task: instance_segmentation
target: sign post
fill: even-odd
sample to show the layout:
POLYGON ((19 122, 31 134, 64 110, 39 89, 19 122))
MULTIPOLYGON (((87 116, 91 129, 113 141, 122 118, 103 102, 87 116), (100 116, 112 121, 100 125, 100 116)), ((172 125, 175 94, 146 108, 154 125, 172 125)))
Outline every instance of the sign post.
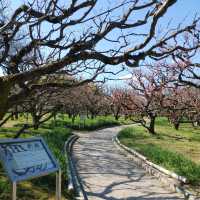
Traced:
POLYGON ((17 187, 16 182, 13 182, 12 185, 12 200, 16 200, 17 198, 17 187))
POLYGON ((61 200, 61 171, 60 169, 57 173, 56 171, 56 200, 61 200))
POLYGON ((56 200, 61 200, 61 171, 59 166, 48 147, 44 141, 42 137, 33 137, 35 138, 23 139, 4 139, 0 140, 0 159, 6 172, 8 176, 12 182, 12 200, 17 200, 17 182, 47 175, 51 173, 56 172, 56 200))

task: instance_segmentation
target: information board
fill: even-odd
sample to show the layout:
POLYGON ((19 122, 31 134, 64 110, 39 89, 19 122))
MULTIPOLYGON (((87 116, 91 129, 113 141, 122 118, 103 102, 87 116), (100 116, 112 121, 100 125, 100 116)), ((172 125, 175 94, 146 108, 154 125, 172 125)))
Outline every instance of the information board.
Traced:
POLYGON ((12 182, 16 182, 29 179, 32 178, 46 175, 50 173, 55 172, 59 170, 59 166, 46 144, 42 137, 35 137, 34 138, 22 139, 12 139, 0 140, 0 158, 7 173, 12 182))

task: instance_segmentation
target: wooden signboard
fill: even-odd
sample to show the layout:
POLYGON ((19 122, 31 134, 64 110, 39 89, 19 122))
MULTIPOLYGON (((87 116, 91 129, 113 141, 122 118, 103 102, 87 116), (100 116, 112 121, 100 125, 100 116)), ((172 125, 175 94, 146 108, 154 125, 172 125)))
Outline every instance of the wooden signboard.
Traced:
MULTIPOLYGON (((13 183, 13 193, 16 193, 16 189, 15 186, 17 182, 25 180, 50 174, 50 173, 57 172, 60 174, 60 169, 58 164, 48 147, 44 141, 42 137, 33 137, 35 138, 21 139, 6 139, 0 140, 0 159, 8 176, 13 183)), ((59 190, 61 193, 60 185, 61 181, 56 178, 57 182, 57 187, 56 194, 60 197, 59 190)), ((15 194, 14 194, 12 199, 16 199, 15 194)), ((57 176, 61 177, 60 175, 57 176)))

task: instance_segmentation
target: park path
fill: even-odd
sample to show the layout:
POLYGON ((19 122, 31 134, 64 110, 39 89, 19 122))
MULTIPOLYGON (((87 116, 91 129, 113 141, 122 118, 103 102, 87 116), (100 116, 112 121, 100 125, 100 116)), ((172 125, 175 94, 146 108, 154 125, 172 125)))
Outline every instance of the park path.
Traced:
POLYGON ((119 132, 122 127, 116 127, 112 128, 109 128, 92 132, 87 132, 83 133, 79 132, 76 132, 80 137, 78 141, 74 144, 74 155, 76 162, 77 168, 86 192, 88 196, 89 200, 100 200, 104 199, 113 200, 174 200, 183 199, 178 194, 170 192, 165 188, 163 188, 159 181, 155 178, 147 174, 146 174, 144 170, 139 168, 131 161, 121 153, 119 151, 113 143, 112 138, 119 132))

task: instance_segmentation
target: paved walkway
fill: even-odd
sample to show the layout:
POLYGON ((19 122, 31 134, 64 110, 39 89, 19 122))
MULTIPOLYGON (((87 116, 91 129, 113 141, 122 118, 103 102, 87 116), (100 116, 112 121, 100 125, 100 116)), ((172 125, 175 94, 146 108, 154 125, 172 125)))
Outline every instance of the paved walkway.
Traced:
POLYGON ((77 163, 77 167, 84 186, 84 188, 88 195, 89 200, 100 200, 104 199, 111 200, 171 200, 184 199, 179 197, 176 193, 173 193, 162 187, 159 181, 155 178, 145 173, 143 169, 138 168, 135 164, 122 154, 118 150, 112 141, 113 136, 115 136, 122 127, 114 127, 88 133, 76 133, 81 137, 74 146, 74 155, 77 163))

